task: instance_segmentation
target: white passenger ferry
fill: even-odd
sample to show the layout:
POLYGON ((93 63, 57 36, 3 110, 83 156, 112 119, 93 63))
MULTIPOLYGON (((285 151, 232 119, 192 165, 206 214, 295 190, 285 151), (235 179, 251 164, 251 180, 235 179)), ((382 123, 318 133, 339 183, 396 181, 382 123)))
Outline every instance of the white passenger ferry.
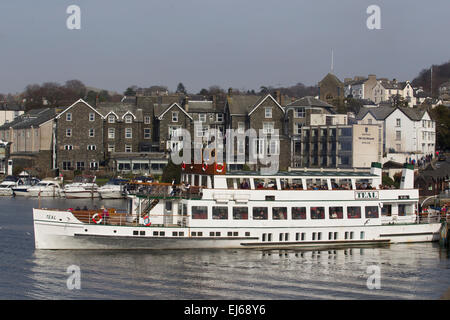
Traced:
POLYGON ((384 245, 395 243, 437 241, 441 227, 439 222, 419 219, 418 210, 419 192, 413 188, 414 169, 409 165, 404 166, 400 189, 387 189, 382 186, 381 165, 374 162, 370 172, 341 171, 325 172, 305 170, 279 173, 271 176, 262 176, 255 172, 226 172, 225 165, 214 165, 209 167, 198 165, 184 166, 180 185, 156 183, 136 183, 133 193, 129 195, 127 213, 113 209, 87 210, 33 209, 35 244, 37 249, 173 249, 196 248, 249 248, 326 247, 384 245))

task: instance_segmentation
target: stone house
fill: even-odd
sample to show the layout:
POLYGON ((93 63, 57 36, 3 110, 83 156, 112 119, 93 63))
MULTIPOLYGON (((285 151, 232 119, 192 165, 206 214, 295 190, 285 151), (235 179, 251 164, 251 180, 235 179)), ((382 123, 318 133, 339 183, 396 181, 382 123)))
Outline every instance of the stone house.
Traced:
POLYGON ((264 165, 261 161, 268 158, 278 158, 279 170, 286 170, 289 165, 289 157, 284 157, 290 152, 289 139, 286 135, 284 126, 285 118, 285 111, 278 100, 269 94, 264 96, 242 95, 234 95, 230 94, 227 98, 224 108, 226 127, 236 133, 243 134, 247 132, 251 129, 255 130, 256 138, 252 139, 247 135, 245 140, 235 138, 232 142, 227 140, 228 146, 226 147, 228 153, 233 152, 233 157, 227 156, 228 161, 227 165, 229 169, 241 169, 246 162, 252 170, 256 170, 264 165), (252 157, 256 158, 254 164, 249 163, 252 157), (273 135, 278 132, 277 136, 273 135))
POLYGON ((340 101, 342 103, 345 97, 344 83, 337 78, 334 74, 329 73, 318 83, 319 91, 319 99, 328 103, 331 104, 336 100, 340 101))
POLYGON ((83 171, 85 170, 94 171, 98 170, 100 165, 104 165, 105 158, 103 116, 100 112, 83 100, 79 99, 56 116, 56 152, 57 166, 62 173, 68 174, 75 170, 83 171))

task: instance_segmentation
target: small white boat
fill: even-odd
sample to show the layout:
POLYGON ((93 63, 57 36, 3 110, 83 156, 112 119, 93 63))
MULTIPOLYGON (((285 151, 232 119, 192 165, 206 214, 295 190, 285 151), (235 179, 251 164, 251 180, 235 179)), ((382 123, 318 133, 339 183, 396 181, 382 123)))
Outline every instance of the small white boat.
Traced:
POLYGON ((13 194, 12 186, 13 187, 17 185, 18 178, 13 176, 7 176, 0 184, 0 196, 12 196, 13 194))
POLYGON ((16 196, 29 196, 28 189, 34 186, 40 182, 41 181, 37 178, 33 177, 24 177, 19 179, 16 185, 17 186, 12 187, 13 194, 16 196))
POLYGON ((123 179, 111 179, 110 181, 103 186, 99 188, 98 187, 98 192, 101 198, 104 199, 120 199, 125 197, 124 192, 123 184, 127 182, 129 180, 123 179))
POLYGON ((27 194, 32 197, 57 197, 61 196, 62 190, 59 181, 52 179, 44 179, 36 184, 36 185, 31 187, 27 189, 27 194))
POLYGON ((74 182, 69 184, 65 185, 63 190, 64 194, 67 199, 76 198, 98 198, 99 196, 98 190, 98 186, 95 182, 96 178, 95 176, 78 176, 74 178, 74 182))

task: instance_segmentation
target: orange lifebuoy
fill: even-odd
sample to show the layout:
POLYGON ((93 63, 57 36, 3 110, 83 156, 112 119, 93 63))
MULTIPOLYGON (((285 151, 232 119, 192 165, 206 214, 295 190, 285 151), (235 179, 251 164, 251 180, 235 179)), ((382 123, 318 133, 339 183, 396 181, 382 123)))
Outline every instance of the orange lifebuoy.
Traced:
POLYGON ((97 224, 101 223, 102 221, 102 217, 97 213, 92 216, 92 221, 97 224), (98 221, 97 219, 96 221, 96 217, 99 217, 98 221))
POLYGON ((218 164, 217 162, 215 165, 216 172, 220 173, 223 172, 224 167, 223 163, 218 164))
POLYGON ((150 226, 151 224, 149 216, 145 216, 144 218, 144 222, 145 226, 150 226))

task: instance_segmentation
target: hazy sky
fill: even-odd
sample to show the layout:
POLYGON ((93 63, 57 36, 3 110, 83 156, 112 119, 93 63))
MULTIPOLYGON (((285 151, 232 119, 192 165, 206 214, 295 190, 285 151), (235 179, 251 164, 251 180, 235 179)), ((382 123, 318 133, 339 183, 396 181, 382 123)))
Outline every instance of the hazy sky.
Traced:
POLYGON ((179 82, 183 82, 189 92, 197 92, 212 85, 258 90, 261 85, 286 86, 301 82, 307 85, 317 84, 330 69, 332 47, 334 51, 334 73, 340 78, 371 74, 402 80, 412 79, 424 68, 450 60, 450 37, 449 0, 424 1, 420 0, 307 0, 221 0, 119 0, 0 0, 0 93, 19 92, 28 84, 52 81, 63 83, 70 79, 79 79, 87 85, 122 92, 130 85, 146 87, 159 84, 168 86, 173 91, 179 82), (81 30, 70 30, 66 28, 67 7, 74 4, 81 8, 81 30), (368 5, 377 4, 381 9, 381 30, 369 30, 366 25, 368 5))

